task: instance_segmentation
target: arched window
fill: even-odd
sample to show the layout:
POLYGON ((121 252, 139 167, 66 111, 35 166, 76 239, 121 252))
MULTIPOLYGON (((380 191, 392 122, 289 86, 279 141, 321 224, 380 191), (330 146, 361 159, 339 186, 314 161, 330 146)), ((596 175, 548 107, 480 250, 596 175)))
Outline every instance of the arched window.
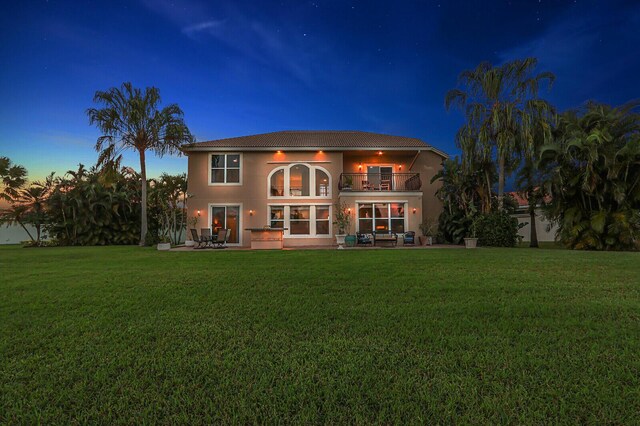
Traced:
POLYGON ((291 166, 289 172, 290 176, 289 181, 289 186, 290 196, 309 196, 310 194, 309 182, 310 172, 309 167, 301 164, 296 164, 291 166))
POLYGON ((274 171, 271 176, 270 181, 270 196, 284 196, 284 185, 285 181, 284 174, 284 168, 281 168, 274 171))
POLYGON ((317 168, 316 167, 315 174, 315 195, 318 196, 325 196, 323 197, 329 196, 329 178, 326 172, 317 168))
POLYGON ((325 168, 318 166, 297 163, 292 165, 275 168, 268 176, 267 180, 268 192, 268 198, 281 197, 293 198, 298 197, 323 198, 331 198, 331 177, 325 168))

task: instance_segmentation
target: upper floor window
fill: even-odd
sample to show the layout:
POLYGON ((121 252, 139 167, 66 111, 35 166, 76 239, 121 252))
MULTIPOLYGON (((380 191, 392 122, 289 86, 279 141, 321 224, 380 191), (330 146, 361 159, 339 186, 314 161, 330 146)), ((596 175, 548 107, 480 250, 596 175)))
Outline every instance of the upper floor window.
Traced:
POLYGON ((329 178, 326 172, 322 170, 317 168, 315 171, 315 192, 317 196, 329 196, 329 178))
POLYGON ((309 179, 310 175, 309 171, 309 167, 304 165, 296 164, 289 169, 290 178, 289 179, 289 188, 290 196, 310 196, 309 179))
POLYGON ((268 177, 268 194, 270 198, 277 197, 298 197, 331 198, 331 178, 328 172, 322 167, 305 164, 292 164, 292 165, 280 167, 273 170, 268 177))
POLYGON ((272 173, 270 180, 270 196, 284 196, 284 169, 279 169, 272 173))
POLYGON ((212 154, 210 160, 210 184, 239 184, 241 181, 241 158, 240 154, 212 154))

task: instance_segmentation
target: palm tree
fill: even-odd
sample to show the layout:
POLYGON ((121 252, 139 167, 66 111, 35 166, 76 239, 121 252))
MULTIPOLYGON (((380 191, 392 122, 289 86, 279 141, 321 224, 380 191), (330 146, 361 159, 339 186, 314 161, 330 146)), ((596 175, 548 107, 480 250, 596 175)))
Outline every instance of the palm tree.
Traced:
POLYGON ((179 153, 179 148, 182 144, 192 142, 193 138, 183 119, 183 111, 175 104, 168 105, 161 109, 159 105, 161 101, 159 90, 154 87, 147 88, 143 91, 134 87, 128 82, 122 84, 120 88, 115 87, 105 91, 96 91, 93 101, 103 108, 88 108, 87 113, 91 124, 95 124, 103 134, 98 138, 95 148, 100 153, 98 161, 99 165, 119 164, 124 150, 132 149, 138 152, 140 161, 141 191, 141 225, 140 246, 144 245, 147 231, 147 195, 146 154, 148 150, 161 157, 166 154, 179 153))
POLYGON ((480 63, 475 69, 462 72, 459 77, 459 84, 462 88, 451 89, 445 96, 445 108, 458 107, 465 113, 466 122, 459 131, 456 137, 456 142, 466 156, 491 158, 495 155, 498 165, 498 205, 502 209, 505 180, 505 176, 514 168, 514 161, 522 150, 522 141, 530 130, 529 108, 534 107, 545 108, 549 105, 537 98, 540 85, 545 82, 550 86, 555 79, 554 74, 547 72, 533 74, 538 60, 534 58, 513 60, 497 67, 487 62, 480 63), (528 102, 535 98, 535 103, 528 102))
POLYGON ((10 200, 17 195, 17 191, 26 183, 27 177, 27 172, 25 168, 21 166, 13 164, 9 158, 5 157, 0 157, 0 178, 2 181, 3 189, 0 195, 0 199, 10 200))
POLYGON ((52 173, 43 181, 38 181, 34 182, 28 187, 19 189, 11 200, 11 207, 3 211, 0 220, 1 221, 10 225, 15 224, 19 224, 27 233, 35 245, 40 245, 42 234, 42 229, 46 222, 47 201, 55 186, 54 174, 52 173), (35 239, 25 226, 25 223, 34 226, 36 230, 36 234, 35 239))
POLYGON ((156 213, 162 236, 170 237, 172 244, 179 244, 182 237, 182 233, 186 225, 186 203, 188 195, 187 190, 187 179, 186 174, 171 175, 164 173, 159 178, 151 180, 150 203, 152 210, 156 213))
POLYGON ((546 174, 546 185, 551 197, 546 206, 546 214, 559 225, 558 235, 563 244, 571 248, 605 250, 640 249, 640 115, 636 111, 640 106, 640 102, 631 102, 619 107, 590 103, 578 110, 564 113, 560 118, 558 127, 554 132, 554 143, 542 148, 540 165, 546 174))
POLYGON ((540 159, 540 152, 543 147, 553 142, 553 130, 557 120, 556 112, 550 105, 543 101, 529 100, 526 106, 527 117, 529 121, 522 138, 523 144, 521 150, 522 164, 517 174, 516 185, 521 195, 527 199, 528 211, 530 218, 530 248, 539 248, 537 236, 536 219, 536 208, 541 205, 546 195, 544 185, 545 176, 542 169, 538 168, 538 163, 540 159))

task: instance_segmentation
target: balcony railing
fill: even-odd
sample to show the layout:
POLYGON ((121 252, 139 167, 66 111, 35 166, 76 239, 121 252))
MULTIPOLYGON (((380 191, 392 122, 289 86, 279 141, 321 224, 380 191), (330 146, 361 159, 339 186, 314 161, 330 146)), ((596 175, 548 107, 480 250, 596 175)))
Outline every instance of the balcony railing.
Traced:
POLYGON ((339 180, 338 187, 340 191, 419 191, 422 184, 419 173, 342 173, 339 180))

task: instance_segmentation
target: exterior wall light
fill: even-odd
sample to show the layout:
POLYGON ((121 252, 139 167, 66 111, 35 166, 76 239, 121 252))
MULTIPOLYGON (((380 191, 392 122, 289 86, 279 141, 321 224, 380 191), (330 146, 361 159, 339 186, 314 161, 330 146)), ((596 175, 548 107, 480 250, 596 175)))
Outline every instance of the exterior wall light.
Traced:
POLYGON ((361 162, 358 166, 358 170, 360 171, 364 168, 363 167, 361 162))
POLYGON ((383 155, 383 152, 382 151, 378 151, 378 155, 381 155, 379 156, 383 155))
POLYGON ((413 214, 416 214, 417 210, 416 208, 413 208, 412 211, 413 214))
POLYGON ((253 216, 255 212, 253 211, 255 210, 250 209, 249 212, 250 216, 253 216))
POLYGON ((201 215, 201 211, 199 210, 197 210, 197 216, 200 217, 201 215))
POLYGON ((350 215, 351 213, 351 208, 347 208, 347 215, 350 215))

